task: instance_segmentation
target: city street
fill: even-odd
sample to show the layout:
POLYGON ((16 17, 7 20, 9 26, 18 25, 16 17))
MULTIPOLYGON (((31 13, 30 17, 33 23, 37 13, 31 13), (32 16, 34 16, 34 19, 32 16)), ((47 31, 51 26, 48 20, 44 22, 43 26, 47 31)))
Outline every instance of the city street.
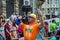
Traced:
POLYGON ((19 40, 17 39, 22 40, 60 40, 60 0, 0 0, 0 40, 19 40))

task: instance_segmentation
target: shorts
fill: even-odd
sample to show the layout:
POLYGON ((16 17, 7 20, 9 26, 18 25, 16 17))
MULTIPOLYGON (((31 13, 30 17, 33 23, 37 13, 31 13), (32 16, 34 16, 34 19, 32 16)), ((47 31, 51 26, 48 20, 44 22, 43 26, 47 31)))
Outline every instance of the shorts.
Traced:
POLYGON ((48 32, 48 37, 52 36, 51 35, 51 32, 48 32))

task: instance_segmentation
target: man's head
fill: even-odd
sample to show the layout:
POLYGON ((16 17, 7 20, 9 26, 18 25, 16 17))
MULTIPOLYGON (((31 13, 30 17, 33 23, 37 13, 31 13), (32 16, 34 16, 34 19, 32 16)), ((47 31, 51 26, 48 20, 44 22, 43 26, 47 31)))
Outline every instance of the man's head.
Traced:
POLYGON ((48 26, 48 22, 44 22, 44 26, 48 26))
POLYGON ((45 25, 48 25, 48 22, 44 22, 45 25))
POLYGON ((52 23, 56 23, 56 21, 54 20, 52 20, 52 23))
POLYGON ((1 25, 2 26, 6 25, 5 24, 5 20, 3 18, 1 25))
POLYGON ((33 13, 29 15, 28 18, 28 22, 35 22, 36 19, 36 15, 33 13))
POLYGON ((20 19, 20 20, 24 18, 21 16, 19 16, 18 19, 20 19))

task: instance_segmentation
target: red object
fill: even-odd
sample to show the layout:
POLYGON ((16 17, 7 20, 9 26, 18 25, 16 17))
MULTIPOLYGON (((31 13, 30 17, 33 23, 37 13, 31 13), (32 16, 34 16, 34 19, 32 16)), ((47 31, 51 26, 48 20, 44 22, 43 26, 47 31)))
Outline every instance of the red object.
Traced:
POLYGON ((23 32, 23 29, 20 27, 19 26, 17 31, 20 33, 23 32))
POLYGON ((48 26, 45 26, 44 28, 44 32, 46 32, 47 34, 48 30, 48 26))
POLYGON ((17 35, 18 39, 20 34, 18 33, 23 33, 23 29, 19 26, 17 30, 17 35))
POLYGON ((5 27, 5 34, 6 36, 10 36, 10 35, 6 30, 6 28, 9 32, 10 30, 10 26, 7 22, 4 27, 5 27))

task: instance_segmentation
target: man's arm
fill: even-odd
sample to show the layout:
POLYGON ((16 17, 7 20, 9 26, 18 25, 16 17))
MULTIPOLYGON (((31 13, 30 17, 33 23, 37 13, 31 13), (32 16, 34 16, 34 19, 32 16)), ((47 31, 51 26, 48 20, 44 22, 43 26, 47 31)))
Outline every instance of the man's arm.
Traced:
POLYGON ((40 16, 40 20, 41 24, 38 25, 44 26, 44 20, 42 16, 42 13, 40 9, 37 9, 38 15, 40 16))
POLYGON ((4 31, 4 40, 6 40, 6 36, 4 31))

